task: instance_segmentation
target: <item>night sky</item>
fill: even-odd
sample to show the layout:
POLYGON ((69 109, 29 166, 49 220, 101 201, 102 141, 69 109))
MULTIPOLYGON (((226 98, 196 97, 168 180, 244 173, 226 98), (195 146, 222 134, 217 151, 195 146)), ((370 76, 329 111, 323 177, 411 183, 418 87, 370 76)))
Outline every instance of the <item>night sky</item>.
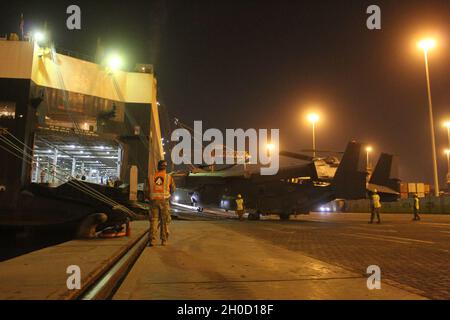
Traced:
POLYGON ((25 14, 25 29, 40 28, 45 20, 57 46, 90 55, 95 55, 97 37, 105 46, 123 53, 131 67, 135 62, 154 63, 159 85, 159 100, 187 125, 196 120, 203 120, 205 126, 220 128, 279 128, 281 132, 281 148, 296 151, 311 147, 311 129, 304 119, 307 110, 318 110, 322 118, 317 129, 318 149, 343 150, 350 139, 370 143, 377 152, 384 151, 400 156, 400 177, 407 181, 432 183, 432 165, 424 63, 422 53, 416 48, 416 40, 425 35, 437 36, 438 47, 429 54, 440 177, 443 185, 447 166, 443 150, 447 144, 446 130, 442 126, 443 119, 450 118, 450 6, 449 0, 335 1, 224 1, 220 0, 198 1, 48 1, 2 1, 1 8, 0 34, 18 30, 20 12, 25 14), (68 31, 65 26, 66 6, 77 3, 82 9, 82 31, 68 31), (380 5, 382 13, 382 30, 371 31, 366 28, 366 8, 372 4, 380 5))

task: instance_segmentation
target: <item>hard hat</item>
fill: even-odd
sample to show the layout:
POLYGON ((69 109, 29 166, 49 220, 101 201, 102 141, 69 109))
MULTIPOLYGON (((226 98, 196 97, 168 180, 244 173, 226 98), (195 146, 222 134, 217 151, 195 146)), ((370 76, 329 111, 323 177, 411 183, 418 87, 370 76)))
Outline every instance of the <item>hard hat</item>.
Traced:
POLYGON ((238 194, 237 198, 238 196, 238 199, 240 199, 242 198, 241 194, 238 194))
POLYGON ((167 162, 164 160, 160 160, 158 163, 158 169, 159 171, 163 170, 167 168, 167 162))

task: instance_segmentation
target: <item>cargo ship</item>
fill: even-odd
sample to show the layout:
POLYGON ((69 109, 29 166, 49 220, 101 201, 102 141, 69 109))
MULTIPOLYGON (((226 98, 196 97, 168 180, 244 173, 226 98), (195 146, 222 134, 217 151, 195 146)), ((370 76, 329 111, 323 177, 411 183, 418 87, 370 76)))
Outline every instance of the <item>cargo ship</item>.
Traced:
POLYGON ((54 227, 60 231, 63 227, 73 233, 87 217, 94 213, 105 213, 109 219, 102 226, 117 225, 135 217, 136 212, 131 205, 139 182, 143 182, 163 156, 157 98, 157 81, 151 65, 137 64, 133 71, 124 71, 99 61, 91 61, 62 53, 51 44, 41 44, 33 40, 21 41, 0 40, 0 144, 0 228, 11 230, 38 227, 54 227))

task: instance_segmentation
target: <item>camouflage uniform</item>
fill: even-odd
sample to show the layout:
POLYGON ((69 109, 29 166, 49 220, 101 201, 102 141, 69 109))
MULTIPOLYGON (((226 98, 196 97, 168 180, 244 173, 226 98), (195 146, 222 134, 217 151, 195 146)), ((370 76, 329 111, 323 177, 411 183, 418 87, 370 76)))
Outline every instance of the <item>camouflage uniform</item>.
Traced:
POLYGON ((169 232, 169 225, 171 221, 170 209, 170 205, 169 200, 153 200, 151 204, 150 213, 150 234, 149 232, 150 243, 154 245, 157 241, 158 230, 159 228, 161 242, 168 242, 169 232))

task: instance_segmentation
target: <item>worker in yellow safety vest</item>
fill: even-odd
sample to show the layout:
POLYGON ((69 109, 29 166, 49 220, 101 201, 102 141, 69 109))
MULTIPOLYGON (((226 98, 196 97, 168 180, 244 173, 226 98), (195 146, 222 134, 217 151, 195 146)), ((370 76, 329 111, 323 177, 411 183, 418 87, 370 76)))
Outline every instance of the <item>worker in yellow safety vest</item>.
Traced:
POLYGON ((380 212, 381 204, 380 197, 377 192, 377 189, 375 189, 371 197, 371 215, 370 222, 368 223, 372 224, 376 214, 378 222, 376 223, 380 224, 381 223, 380 216, 380 212))
POLYGON ((419 212, 420 208, 420 203, 419 199, 418 194, 415 194, 414 197, 413 209, 414 215, 413 221, 417 221, 420 220, 419 212))
POLYGON ((175 184, 171 175, 166 172, 167 165, 166 161, 162 160, 158 162, 158 171, 154 174, 149 176, 149 178, 150 208, 149 216, 150 220, 149 245, 154 247, 157 242, 158 225, 159 226, 161 245, 167 245, 169 234, 169 223, 171 222, 170 209, 170 199, 171 195, 175 190, 175 184))
POLYGON ((245 209, 244 202, 244 200, 240 194, 237 196, 236 203, 236 212, 239 217, 239 220, 242 221, 243 221, 243 217, 245 209))

